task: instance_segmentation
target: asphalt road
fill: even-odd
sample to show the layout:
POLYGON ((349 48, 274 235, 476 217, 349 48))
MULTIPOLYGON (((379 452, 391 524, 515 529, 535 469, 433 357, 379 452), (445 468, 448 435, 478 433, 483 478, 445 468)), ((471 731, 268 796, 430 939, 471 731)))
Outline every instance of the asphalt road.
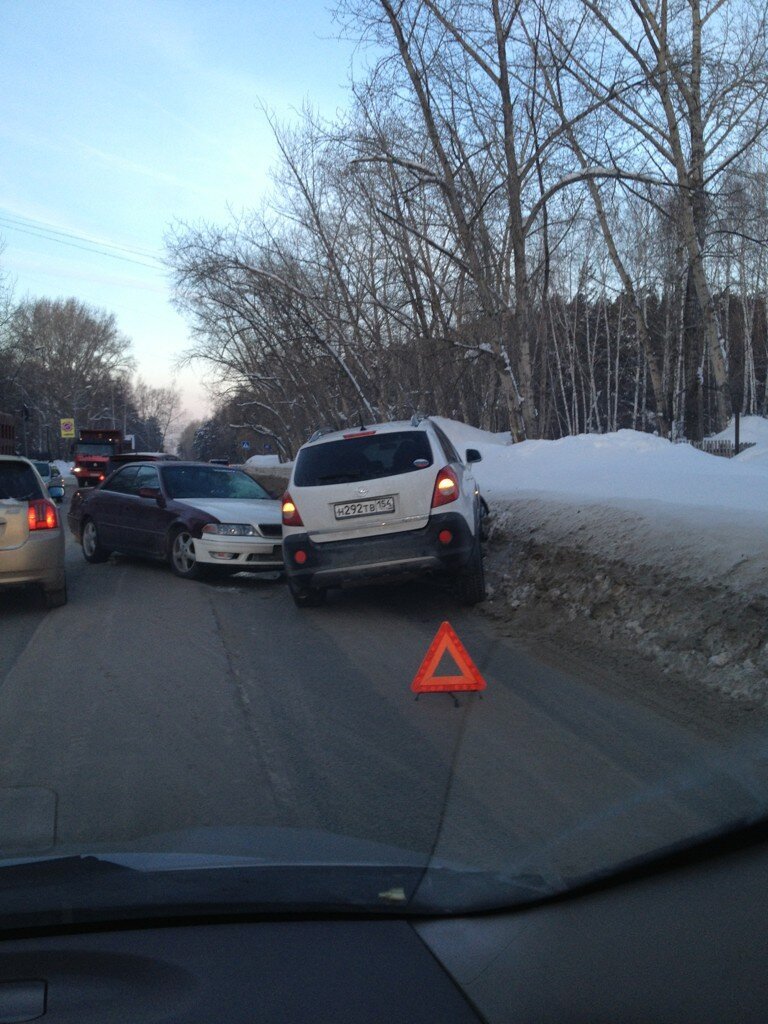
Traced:
POLYGON ((91 566, 68 537, 69 604, 47 613, 33 593, 0 593, 0 847, 6 855, 92 848, 123 849, 144 838, 180 829, 246 825, 312 829, 384 843, 493 871, 553 879, 579 877, 736 819, 755 817, 768 802, 765 768, 746 768, 745 752, 761 742, 762 726, 701 730, 688 714, 679 721, 601 675, 553 668, 525 652, 512 627, 458 606, 450 593, 426 583, 334 593, 322 609, 297 610, 282 581, 251 576, 207 583, 179 580, 164 565, 116 556, 103 565, 91 566), (485 694, 428 694, 415 701, 409 685, 441 621, 449 620, 489 683, 485 694))

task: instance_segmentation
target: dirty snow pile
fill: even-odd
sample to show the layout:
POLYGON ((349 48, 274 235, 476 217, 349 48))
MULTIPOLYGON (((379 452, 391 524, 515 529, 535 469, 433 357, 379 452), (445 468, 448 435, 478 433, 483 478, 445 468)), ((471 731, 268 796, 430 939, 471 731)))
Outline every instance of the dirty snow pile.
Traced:
MULTIPOLYGON (((726 690, 768 696, 768 419, 742 417, 739 439, 757 444, 733 459, 718 457, 647 434, 626 430, 606 435, 588 435, 510 445, 508 435, 487 433, 447 419, 440 422, 458 448, 477 447, 483 457, 473 470, 495 518, 487 562, 496 605, 529 614, 536 609, 536 621, 557 629, 588 618, 604 637, 632 643, 657 658, 667 669, 683 671, 726 690)), ((733 425, 717 437, 733 440, 733 425)))

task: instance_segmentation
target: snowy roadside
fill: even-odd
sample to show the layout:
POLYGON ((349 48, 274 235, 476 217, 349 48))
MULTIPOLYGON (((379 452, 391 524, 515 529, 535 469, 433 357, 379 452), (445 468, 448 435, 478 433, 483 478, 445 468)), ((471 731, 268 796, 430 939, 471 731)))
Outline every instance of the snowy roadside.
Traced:
POLYGON ((457 447, 479 447, 484 460, 475 467, 478 483, 495 516, 486 561, 491 594, 485 610, 495 617, 511 619, 521 630, 549 634, 559 642, 578 646, 585 638, 653 657, 662 669, 729 693, 768 701, 768 457, 768 422, 743 420, 742 438, 759 444, 731 461, 631 431, 508 445, 506 435, 490 435, 450 420, 441 421, 457 447))

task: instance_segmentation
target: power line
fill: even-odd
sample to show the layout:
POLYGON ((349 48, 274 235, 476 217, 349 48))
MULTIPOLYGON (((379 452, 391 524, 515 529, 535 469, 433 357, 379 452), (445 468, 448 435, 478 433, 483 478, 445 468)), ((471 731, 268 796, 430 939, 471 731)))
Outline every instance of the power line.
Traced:
POLYGON ((94 238, 79 232, 64 229, 57 225, 33 218, 11 213, 0 208, 0 220, 27 228, 43 231, 106 248, 119 250, 130 254, 154 259, 161 256, 160 250, 136 246, 128 246, 107 242, 99 238, 94 238))
POLYGON ((81 245, 56 238, 50 236, 39 232, 10 225, 9 229, 21 233, 44 239, 59 244, 115 259, 121 261, 155 270, 160 269, 160 261, 155 264, 146 263, 126 256, 121 256, 115 253, 110 253, 93 247, 81 245))
POLYGON ((7 229, 77 249, 155 270, 162 268, 162 261, 148 250, 135 249, 89 238, 85 236, 56 229, 30 219, 19 219, 0 214, 0 224, 5 225, 7 229), (144 257, 153 263, 134 258, 137 256, 144 257), (114 252, 105 251, 109 248, 117 251, 114 252), (131 256, 120 254, 130 252, 131 256))

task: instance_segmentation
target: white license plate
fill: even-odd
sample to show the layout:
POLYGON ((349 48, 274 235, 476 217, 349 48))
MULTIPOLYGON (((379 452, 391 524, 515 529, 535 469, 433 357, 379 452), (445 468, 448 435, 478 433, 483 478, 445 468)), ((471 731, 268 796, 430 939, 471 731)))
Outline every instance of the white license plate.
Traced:
POLYGON ((334 504, 334 515, 337 520, 363 516, 391 513, 395 512, 395 501, 394 496, 386 496, 362 501, 354 501, 334 504))

